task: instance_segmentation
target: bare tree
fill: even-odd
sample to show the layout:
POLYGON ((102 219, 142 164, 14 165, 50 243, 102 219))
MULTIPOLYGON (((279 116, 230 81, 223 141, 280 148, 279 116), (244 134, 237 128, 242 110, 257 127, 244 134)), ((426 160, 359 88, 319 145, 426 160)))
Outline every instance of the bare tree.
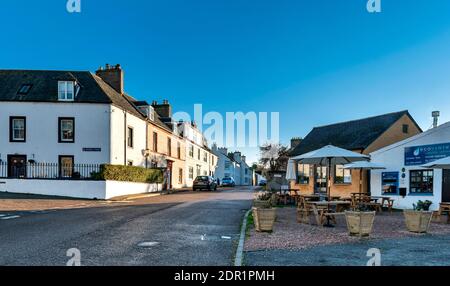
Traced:
POLYGON ((288 147, 284 146, 280 144, 274 144, 268 143, 260 147, 260 158, 259 162, 266 172, 286 171, 288 163, 289 158, 288 153, 288 147))

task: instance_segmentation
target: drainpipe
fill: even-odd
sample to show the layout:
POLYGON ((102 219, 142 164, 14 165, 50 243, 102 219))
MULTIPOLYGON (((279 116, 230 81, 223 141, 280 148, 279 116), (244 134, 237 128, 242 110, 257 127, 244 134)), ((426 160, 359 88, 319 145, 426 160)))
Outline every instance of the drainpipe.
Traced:
POLYGON ((124 109, 124 166, 128 165, 127 164, 127 113, 124 109))
POLYGON ((145 153, 146 151, 145 158, 145 168, 148 168, 148 157, 147 150, 149 149, 148 142, 149 125, 147 119, 146 121, 146 131, 145 129, 146 135, 146 142, 145 146, 146 150, 145 153))

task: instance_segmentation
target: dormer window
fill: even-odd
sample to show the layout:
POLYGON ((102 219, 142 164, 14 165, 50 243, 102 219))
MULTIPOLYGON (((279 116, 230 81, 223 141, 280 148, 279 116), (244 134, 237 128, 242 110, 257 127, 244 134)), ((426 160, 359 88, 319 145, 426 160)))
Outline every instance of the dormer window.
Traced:
POLYGON ((20 88, 17 93, 19 95, 27 95, 29 92, 32 86, 31 84, 23 84, 20 88))
POLYGON ((72 81, 59 81, 58 84, 58 100, 61 101, 74 101, 74 86, 76 84, 72 81))
POLYGON ((148 116, 151 121, 154 121, 155 119, 155 117, 154 112, 155 112, 153 107, 151 106, 149 106, 148 113, 149 113, 148 116))

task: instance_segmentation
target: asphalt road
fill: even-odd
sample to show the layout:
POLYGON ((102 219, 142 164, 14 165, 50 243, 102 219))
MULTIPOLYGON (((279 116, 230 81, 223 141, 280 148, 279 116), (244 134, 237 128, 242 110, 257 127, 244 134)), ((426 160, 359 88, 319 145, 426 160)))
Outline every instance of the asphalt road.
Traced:
POLYGON ((237 189, 214 192, 185 193, 140 199, 127 205, 21 214, 19 218, 7 220, 0 220, 0 265, 65 266, 68 260, 67 251, 73 248, 79 249, 81 256, 81 264, 86 266, 97 265, 113 266, 118 265, 144 265, 179 266, 200 265, 223 266, 232 265, 242 220, 246 210, 251 207, 252 189, 248 188, 235 188, 237 189), (150 242, 151 246, 144 247, 139 244, 150 242))

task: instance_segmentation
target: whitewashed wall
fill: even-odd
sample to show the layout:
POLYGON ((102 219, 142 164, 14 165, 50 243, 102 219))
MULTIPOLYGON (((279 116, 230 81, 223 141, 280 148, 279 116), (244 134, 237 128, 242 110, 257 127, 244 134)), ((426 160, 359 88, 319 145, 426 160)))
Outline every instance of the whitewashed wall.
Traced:
POLYGON ((160 184, 133 183, 128 182, 110 181, 106 181, 105 195, 105 199, 113 198, 114 197, 135 194, 154 193, 162 190, 162 185, 160 184))
POLYGON ((32 159, 39 163, 58 163, 58 155, 73 155, 75 158, 75 163, 93 164, 109 162, 110 154, 109 142, 110 138, 110 105, 104 104, 65 103, 61 102, 57 103, 5 102, 0 102, 0 159, 6 162, 8 154, 14 154, 27 155, 28 160, 32 159), (9 116, 26 116, 26 143, 13 143, 9 142, 9 116), (75 117, 75 143, 58 143, 58 117, 75 117), (83 152, 83 148, 101 148, 101 152, 83 152))
POLYGON ((143 167, 145 166, 145 158, 142 153, 146 148, 146 138, 147 134, 145 121, 129 113, 126 113, 126 123, 125 120, 125 115, 124 111, 111 105, 111 126, 112 126, 110 138, 111 142, 111 152, 110 156, 112 164, 124 165, 125 161, 125 152, 124 148, 125 144, 125 132, 129 125, 134 129, 134 147, 132 148, 126 147, 126 160, 130 160, 133 161, 133 165, 143 167))
POLYGON ((157 192, 161 190, 161 184, 150 184, 110 181, 82 181, 60 180, 33 180, 11 179, 0 179, 1 184, 0 192, 4 192, 28 194, 32 194, 58 196, 89 199, 101 199, 99 200, 109 199, 113 197, 136 194, 157 192))
POLYGON ((372 162, 378 163, 386 167, 387 170, 371 171, 371 191, 373 196, 382 196, 382 185, 381 174, 384 172, 399 172, 400 180, 399 188, 407 188, 407 197, 385 195, 395 199, 394 207, 401 209, 411 209, 413 204, 420 200, 428 200, 433 201, 432 210, 438 210, 442 197, 442 170, 434 169, 433 195, 409 195, 409 176, 410 170, 423 170, 424 168, 420 166, 405 166, 404 157, 406 147, 445 143, 450 143, 450 123, 447 123, 435 129, 430 130, 426 132, 384 148, 377 151, 371 154, 372 162), (406 178, 401 178, 402 168, 406 169, 406 178))

